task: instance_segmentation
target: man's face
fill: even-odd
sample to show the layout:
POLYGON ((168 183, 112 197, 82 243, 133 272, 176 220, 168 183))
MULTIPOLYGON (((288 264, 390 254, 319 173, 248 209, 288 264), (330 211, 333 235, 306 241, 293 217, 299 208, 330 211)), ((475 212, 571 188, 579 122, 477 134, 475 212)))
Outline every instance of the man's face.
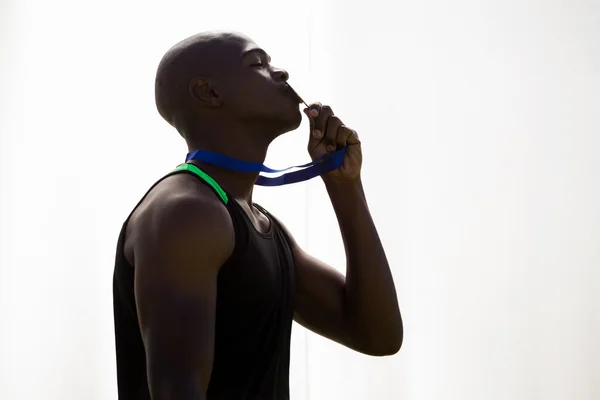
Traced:
POLYGON ((223 109, 235 118, 262 123, 275 127, 283 133, 298 128, 302 118, 299 108, 299 99, 287 87, 288 73, 270 64, 271 60, 267 53, 248 38, 241 36, 229 36, 221 43, 222 51, 218 56, 224 63, 216 83, 216 89, 222 102, 223 109))

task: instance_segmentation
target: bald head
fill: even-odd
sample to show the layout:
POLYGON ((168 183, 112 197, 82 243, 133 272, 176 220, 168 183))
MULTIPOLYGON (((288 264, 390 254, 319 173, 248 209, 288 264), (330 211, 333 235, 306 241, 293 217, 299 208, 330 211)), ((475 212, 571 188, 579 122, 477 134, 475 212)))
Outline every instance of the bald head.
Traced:
POLYGON ((227 51, 233 43, 241 44, 250 40, 241 34, 229 32, 204 32, 185 39, 175 45, 165 53, 158 67, 155 83, 155 96, 157 108, 160 114, 167 122, 176 127, 178 119, 183 118, 190 112, 190 103, 191 99, 190 84, 196 78, 202 78, 214 80, 224 72, 222 68, 227 67, 227 60, 231 60, 231 54, 227 57, 227 51))
POLYGON ((261 130, 268 131, 270 136, 297 128, 301 119, 297 100, 284 91, 288 73, 272 66, 270 56, 247 36, 234 32, 211 31, 198 34, 183 40, 167 51, 158 67, 155 84, 155 96, 157 108, 161 116, 187 139, 191 131, 231 131, 232 120, 240 126, 259 126, 261 130))

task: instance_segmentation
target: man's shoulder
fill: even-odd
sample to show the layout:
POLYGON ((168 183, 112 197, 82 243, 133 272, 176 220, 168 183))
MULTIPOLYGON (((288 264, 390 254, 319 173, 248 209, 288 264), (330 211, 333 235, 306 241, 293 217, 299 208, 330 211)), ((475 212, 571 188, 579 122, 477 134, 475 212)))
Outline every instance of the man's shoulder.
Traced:
POLYGON ((134 214, 139 219, 151 218, 156 221, 175 219, 184 222, 199 217, 203 219, 211 215, 218 217, 227 217, 228 213, 226 207, 219 198, 209 186, 190 174, 181 173, 167 177, 159 182, 148 194, 134 214))
POLYGON ((127 228, 127 239, 126 247, 132 248, 147 248, 150 243, 169 243, 174 241, 199 243, 208 239, 213 243, 220 240, 229 241, 233 234, 233 223, 226 207, 210 187, 189 174, 177 174, 166 178, 157 184, 148 194, 131 216, 127 228))

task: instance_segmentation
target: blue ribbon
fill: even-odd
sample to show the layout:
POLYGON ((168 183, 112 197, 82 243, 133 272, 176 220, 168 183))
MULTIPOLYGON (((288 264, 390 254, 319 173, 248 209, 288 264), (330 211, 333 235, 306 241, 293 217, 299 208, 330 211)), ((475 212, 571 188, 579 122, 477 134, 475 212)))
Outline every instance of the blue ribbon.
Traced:
POLYGON ((262 186, 278 186, 300 182, 325 174, 340 167, 343 163, 346 150, 345 148, 335 152, 326 154, 314 161, 303 165, 289 167, 284 169, 272 169, 260 163, 243 161, 227 156, 202 150, 196 150, 186 155, 186 162, 196 160, 227 169, 240 172, 255 172, 277 173, 284 172, 294 168, 299 168, 300 170, 288 173, 275 177, 267 177, 259 175, 255 184, 262 186))

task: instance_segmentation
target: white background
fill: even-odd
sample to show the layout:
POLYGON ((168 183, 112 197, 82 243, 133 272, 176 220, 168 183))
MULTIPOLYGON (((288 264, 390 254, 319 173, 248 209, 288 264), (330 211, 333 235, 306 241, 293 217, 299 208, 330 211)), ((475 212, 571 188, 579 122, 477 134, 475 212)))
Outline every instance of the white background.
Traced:
MULTIPOLYGON (((2 0, 0 12, 0 399, 116 399, 116 388, 111 283, 115 246, 121 223, 146 189, 185 157, 185 143, 158 115, 154 108, 153 83, 155 69, 164 51, 180 39, 206 29, 232 29, 247 33, 272 55, 274 63, 289 70, 292 83, 307 100, 331 104, 338 115, 360 133, 364 150, 364 181, 369 203, 392 265, 405 325, 405 343, 398 356, 370 359, 294 326, 290 391, 294 400, 364 399, 445 400, 512 399, 587 400, 600 399, 600 269, 600 4, 592 0, 517 0, 388 2, 382 0, 343 2, 229 1, 225 2, 169 1, 162 2, 105 0, 101 2, 2 0)), ((344 270, 344 253, 336 222, 321 181, 316 180, 283 188, 257 188, 254 199, 283 219, 307 251, 344 270)), ((305 162, 306 123, 299 130, 276 141, 265 164, 277 168, 305 162)))

